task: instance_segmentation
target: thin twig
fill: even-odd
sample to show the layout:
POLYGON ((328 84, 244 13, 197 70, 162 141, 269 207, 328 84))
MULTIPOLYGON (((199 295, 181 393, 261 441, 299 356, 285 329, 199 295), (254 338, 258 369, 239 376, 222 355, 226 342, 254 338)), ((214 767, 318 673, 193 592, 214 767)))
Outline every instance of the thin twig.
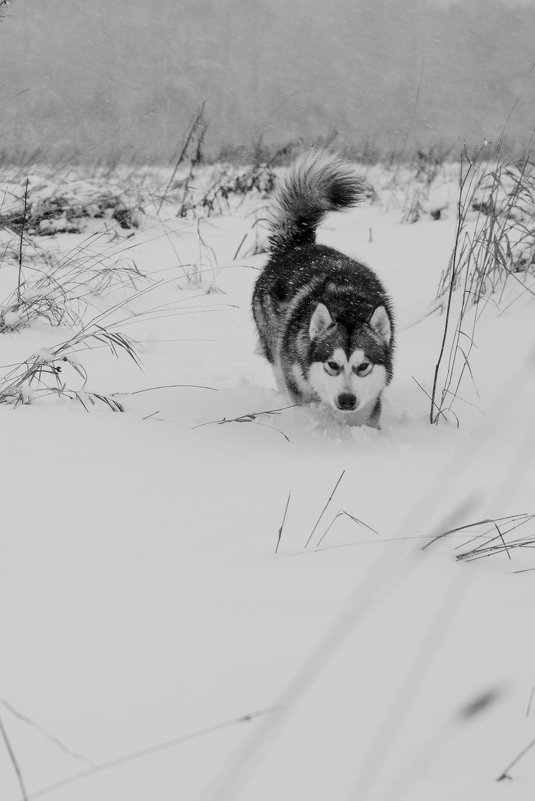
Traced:
POLYGON ((334 495, 339 484, 342 479, 345 472, 345 468, 341 473, 331 493, 320 514, 305 544, 304 549, 306 550, 321 520, 324 514, 334 495))
MULTIPOLYGON (((436 402, 433 398, 431 394, 429 394, 416 378, 412 376, 413 379, 418 386, 423 392, 431 402, 432 406, 437 408, 437 420, 440 415, 443 415, 445 422, 449 421, 445 412, 436 402)), ((456 419, 457 428, 461 427, 459 419, 455 413, 450 408, 451 413, 456 419)))
POLYGON ((160 410, 157 410, 152 413, 143 417, 142 420, 144 421, 152 418, 159 413, 160 410))
POLYGON ((26 790, 24 781, 21 770, 12 747, 10 742, 1 717, 0 715, 0 732, 4 740, 6 747, 9 756, 16 774, 21 792, 23 801, 28 801, 28 796, 26 790))
POLYGON ((146 388, 135 391, 128 391, 118 392, 112 393, 111 397, 131 395, 135 395, 150 391, 154 391, 159 390, 173 388, 198 388, 213 391, 217 391, 217 388, 212 387, 208 386, 187 384, 175 384, 171 385, 165 385, 153 387, 146 388))
POLYGON ((266 410, 241 415, 235 418, 224 418, 217 420, 210 421, 199 424, 192 427, 191 430, 210 425, 218 425, 235 422, 253 422, 257 416, 264 415, 276 414, 285 410, 299 406, 302 404, 294 404, 276 409, 266 410))
POLYGON ((282 535, 285 522, 290 501, 291 495, 291 491, 290 489, 288 496, 284 512, 283 517, 280 528, 279 527, 278 537, 275 550, 275 554, 277 554, 281 540, 282 535))
POLYGON ((247 238, 250 232, 246 232, 243 236, 236 250, 232 259, 233 263, 236 260, 243 244, 247 238))
POLYGON ((257 718, 272 713, 276 707, 267 707, 205 727, 189 734, 169 740, 151 747, 140 750, 96 765, 92 768, 81 772, 37 790, 29 796, 23 795, 24 801, 31 801, 36 798, 44 796, 56 790, 88 778, 94 775, 154 754, 176 747, 211 734, 239 724, 249 722, 257 718))
POLYGON ((378 532, 370 526, 359 519, 345 510, 341 509, 335 516, 321 537, 316 545, 316 550, 318 549, 325 537, 336 521, 340 516, 346 516, 358 525, 363 527, 371 531, 376 534, 378 534, 378 532))
POLYGON ((435 424, 438 420, 438 415, 433 415, 437 390, 439 372, 445 349, 449 325, 453 295, 455 284, 457 261, 457 256, 460 236, 462 229, 463 220, 462 203, 462 195, 464 184, 462 176, 462 158, 461 161, 461 174, 457 207, 458 211, 456 231, 454 247, 450 262, 451 272, 450 282, 447 297, 443 334, 438 357, 435 367, 431 395, 431 403, 429 420, 431 424, 435 424))
POLYGON ((17 709, 10 703, 2 698, 2 704, 12 715, 40 733, 44 737, 53 743, 67 755, 73 758, 81 761, 92 767, 94 763, 90 759, 79 753, 73 751, 60 740, 56 737, 48 732, 40 725, 17 709))
POLYGON ((532 739, 525 748, 521 750, 519 754, 514 758, 504 770, 496 779, 496 781, 501 781, 507 779, 512 780, 513 776, 509 775, 509 771, 535 746, 535 739, 532 739))
POLYGON ((511 560, 511 556, 508 548, 506 544, 502 533, 499 527, 495 521, 494 525, 496 529, 503 544, 503 546, 506 552, 509 559, 510 560, 511 560))
POLYGON ((530 695, 527 707, 525 716, 528 717, 530 716, 532 704, 535 693, 535 686, 532 686, 530 695))
POLYGON ((157 213, 159 214, 171 186, 174 180, 179 167, 184 157, 191 140, 202 118, 206 101, 203 101, 193 118, 184 139, 176 160, 173 171, 160 200, 157 213))
POLYGON ((275 430, 279 432, 288 443, 290 443, 290 438, 279 428, 275 426, 270 426, 264 423, 254 420, 244 419, 246 420, 228 421, 231 422, 245 422, 250 423, 257 426, 264 427, 270 430, 275 430))
POLYGON ((19 244, 18 261, 17 297, 18 302, 20 302, 21 296, 22 275, 23 247, 24 237, 27 220, 28 196, 29 179, 26 177, 24 199, 23 214, 20 232, 19 244))

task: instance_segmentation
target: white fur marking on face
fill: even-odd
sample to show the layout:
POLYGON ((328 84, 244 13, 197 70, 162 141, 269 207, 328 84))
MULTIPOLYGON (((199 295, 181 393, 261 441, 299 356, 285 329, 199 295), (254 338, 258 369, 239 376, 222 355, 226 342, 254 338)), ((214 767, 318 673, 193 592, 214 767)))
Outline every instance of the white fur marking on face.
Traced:
POLYGON ((370 412, 387 384, 387 375, 385 366, 374 364, 370 373, 365 376, 359 376, 352 370, 365 360, 365 355, 363 349, 356 349, 351 355, 349 363, 344 352, 341 348, 337 348, 329 359, 336 362, 343 368, 338 375, 330 375, 325 369, 323 363, 316 362, 311 365, 308 374, 309 382, 317 396, 324 402, 329 404, 332 408, 337 409, 337 398, 341 393, 350 392, 357 397, 357 409, 362 409, 370 405, 370 412))
POLYGON ((347 369, 348 365, 347 358, 343 349, 341 348, 336 348, 333 352, 331 356, 329 357, 329 361, 334 361, 342 368, 342 372, 345 373, 347 369))
POLYGON ((331 316, 326 306, 319 302, 310 321, 309 331, 310 339, 313 340, 324 331, 325 331, 332 322, 331 316))
POLYGON ((348 383, 347 379, 350 371, 347 359, 343 349, 337 347, 331 355, 330 360, 334 361, 343 368, 337 375, 331 375, 326 371, 323 363, 319 362, 314 362, 309 369, 308 378, 310 383, 313 388, 315 393, 323 402, 328 403, 332 408, 337 408, 336 400, 341 393, 348 391, 347 385, 348 383))
POLYGON ((384 306, 378 306, 375 310, 369 322, 369 325, 385 344, 389 345, 390 343, 392 333, 390 320, 384 306))
POLYGON ((355 349, 351 354, 349 362, 349 365, 351 369, 357 368, 365 359, 365 355, 363 349, 355 349))

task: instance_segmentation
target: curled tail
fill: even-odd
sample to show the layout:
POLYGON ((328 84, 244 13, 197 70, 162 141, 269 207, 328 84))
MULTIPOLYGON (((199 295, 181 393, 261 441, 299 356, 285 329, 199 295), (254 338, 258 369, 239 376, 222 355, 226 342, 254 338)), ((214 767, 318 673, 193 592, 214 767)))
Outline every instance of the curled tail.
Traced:
POLYGON ((343 209, 355 205, 363 194, 363 185, 351 166, 340 157, 323 148, 316 147, 306 152, 296 159, 276 188, 270 222, 269 241, 272 252, 290 249, 294 247, 315 243, 316 230, 327 212, 343 209))

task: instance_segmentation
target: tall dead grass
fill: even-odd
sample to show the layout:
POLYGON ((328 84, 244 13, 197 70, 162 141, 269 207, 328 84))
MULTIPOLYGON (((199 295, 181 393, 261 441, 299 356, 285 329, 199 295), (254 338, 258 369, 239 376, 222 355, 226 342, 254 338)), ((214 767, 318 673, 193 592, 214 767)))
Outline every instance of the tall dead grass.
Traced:
POLYGON ((499 153, 489 162, 483 146, 473 157, 464 150, 460 163, 454 244, 449 262, 440 279, 435 304, 444 314, 443 331, 432 383, 429 418, 431 425, 453 418, 459 424, 456 408, 459 401, 463 402, 463 389, 469 384, 477 396, 477 388, 470 361, 471 354, 476 346, 476 329, 482 314, 489 302, 502 309, 505 289, 513 281, 521 293, 535 294, 530 286, 535 260, 535 168, 528 157, 516 162, 504 161, 499 153))

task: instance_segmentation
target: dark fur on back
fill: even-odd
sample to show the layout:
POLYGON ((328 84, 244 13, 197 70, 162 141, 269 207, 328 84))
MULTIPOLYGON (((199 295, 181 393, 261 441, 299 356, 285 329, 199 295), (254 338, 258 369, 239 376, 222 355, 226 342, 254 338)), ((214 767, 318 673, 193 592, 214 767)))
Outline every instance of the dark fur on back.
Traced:
MULTIPOLYGON (((390 380, 392 376, 392 342, 389 348, 382 348, 367 329, 369 320, 377 306, 384 306, 392 319, 391 303, 376 274, 365 265, 329 247, 321 245, 311 245, 294 249, 291 254, 291 267, 288 271, 288 255, 274 254, 266 268, 266 272, 258 280, 259 284, 263 277, 274 309, 276 302, 282 310, 292 301, 292 311, 279 333, 280 345, 287 354, 303 357, 303 338, 299 336, 304 320, 309 321, 318 303, 324 303, 342 334, 347 337, 346 351, 348 355, 356 332, 375 342, 375 363, 384 364, 390 380)), ((317 343, 307 343, 308 357, 311 361, 316 359, 317 343)))

